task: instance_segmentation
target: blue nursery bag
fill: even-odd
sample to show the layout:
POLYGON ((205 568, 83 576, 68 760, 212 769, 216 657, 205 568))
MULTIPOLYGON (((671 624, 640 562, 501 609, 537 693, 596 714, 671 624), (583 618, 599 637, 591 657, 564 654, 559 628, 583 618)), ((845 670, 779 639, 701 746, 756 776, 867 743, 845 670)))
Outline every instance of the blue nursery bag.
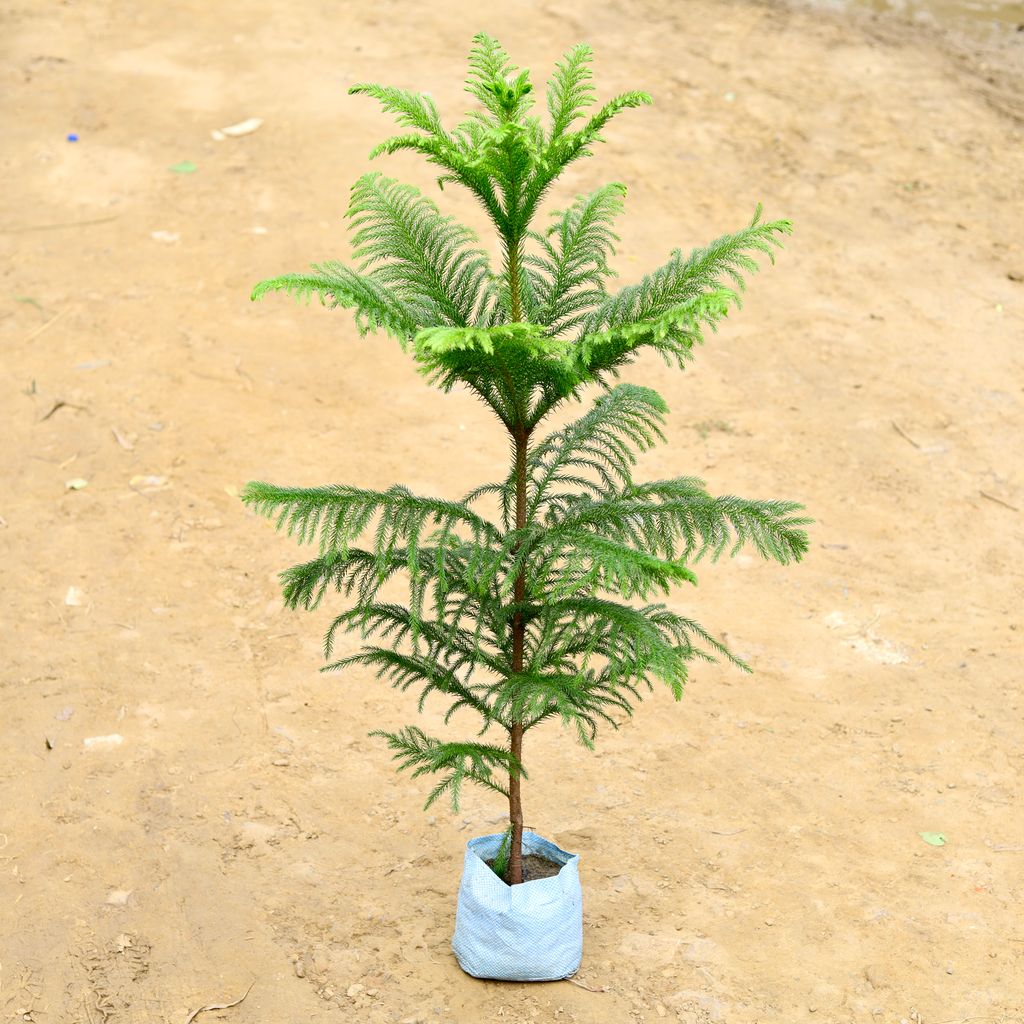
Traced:
POLYGON ((523 831, 523 855, 535 854, 562 866, 557 875, 508 886, 485 862, 496 857, 504 837, 501 833, 475 838, 467 842, 452 948, 464 972, 478 978, 515 981, 547 981, 568 978, 578 970, 582 957, 582 893, 578 870, 579 858, 531 832, 523 831))

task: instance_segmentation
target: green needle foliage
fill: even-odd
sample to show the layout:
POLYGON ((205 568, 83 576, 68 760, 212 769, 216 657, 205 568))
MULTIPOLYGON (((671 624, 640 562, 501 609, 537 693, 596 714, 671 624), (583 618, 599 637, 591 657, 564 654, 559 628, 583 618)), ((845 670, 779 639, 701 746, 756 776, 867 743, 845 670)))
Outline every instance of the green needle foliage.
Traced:
POLYGON ((285 602, 292 608, 315 609, 328 593, 342 592, 352 604, 332 621, 325 639, 326 671, 363 667, 424 702, 436 694, 447 707, 446 723, 459 709, 475 712, 481 729, 472 742, 437 739, 414 727, 380 733, 401 769, 436 778, 427 806, 446 794, 457 808, 463 784, 474 783, 509 799, 510 827, 506 880, 521 882, 523 737, 549 718, 568 726, 588 748, 601 725, 616 727, 658 681, 680 700, 691 662, 724 660, 748 668, 702 626, 660 601, 677 584, 696 584, 693 564, 747 547, 783 565, 802 558, 808 543, 800 504, 710 495, 693 476, 642 483, 632 479, 637 455, 662 440, 666 403, 651 389, 615 381, 621 370, 649 348, 680 369, 735 304, 758 255, 772 259, 790 222, 763 220, 760 207, 746 226, 686 255, 680 250, 636 284, 609 292, 614 221, 623 208, 625 186, 612 182, 576 199, 540 232, 531 227, 542 199, 567 165, 590 154, 609 121, 622 111, 652 102, 644 92, 627 92, 596 108, 588 46, 576 46, 557 65, 547 88, 547 124, 534 114, 532 85, 495 40, 481 33, 471 49, 467 90, 480 106, 449 131, 429 96, 370 83, 349 90, 376 98, 404 131, 379 144, 373 155, 414 149, 442 170, 437 183, 464 186, 482 204, 496 230, 504 262, 496 273, 473 234, 414 188, 373 172, 355 183, 348 211, 357 267, 329 261, 257 284, 252 298, 277 290, 353 310, 360 332, 384 331, 410 353, 429 382, 440 388, 467 387, 492 410, 511 436, 511 465, 501 481, 479 487, 459 501, 419 496, 400 486, 377 492, 342 485, 308 488, 249 483, 242 500, 296 538, 319 548, 316 558, 282 573, 285 602), (583 417, 542 437, 538 426, 561 402, 578 398, 589 384, 602 392, 583 417), (336 639, 353 632, 364 642, 357 653, 333 661, 336 639), (406 605, 381 599, 381 588, 398 578, 409 585, 406 605))

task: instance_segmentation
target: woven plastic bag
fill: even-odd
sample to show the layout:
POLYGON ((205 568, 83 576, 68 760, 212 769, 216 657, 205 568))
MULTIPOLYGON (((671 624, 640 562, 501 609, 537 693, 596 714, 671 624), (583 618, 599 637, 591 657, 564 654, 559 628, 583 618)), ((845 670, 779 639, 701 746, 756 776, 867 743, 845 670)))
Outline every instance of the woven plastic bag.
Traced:
POLYGON ((523 855, 536 854, 563 866, 557 875, 509 886, 484 862, 494 858, 502 844, 502 833, 475 838, 468 842, 458 900, 455 930, 452 946, 461 968, 467 973, 478 978, 515 981, 547 981, 568 978, 578 970, 582 957, 582 893, 578 871, 579 856, 564 851, 535 833, 523 831, 523 855))

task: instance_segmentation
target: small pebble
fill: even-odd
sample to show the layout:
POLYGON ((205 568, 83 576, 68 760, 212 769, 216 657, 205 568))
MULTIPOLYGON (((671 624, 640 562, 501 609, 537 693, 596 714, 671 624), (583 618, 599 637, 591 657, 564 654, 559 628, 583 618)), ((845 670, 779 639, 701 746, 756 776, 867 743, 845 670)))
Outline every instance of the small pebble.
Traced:
POLYGON ((83 738, 83 744, 86 749, 107 749, 122 745, 124 741, 123 737, 119 734, 111 734, 107 735, 83 738))
POLYGON ((357 998, 364 990, 364 986, 358 983, 356 984, 350 985, 346 991, 346 995, 351 999, 357 998))
POLYGON ((305 966, 303 960, 300 959, 295 962, 294 967, 295 975, 299 978, 305 978, 305 966))
POLYGON ((894 987, 894 980, 886 966, 881 964, 870 964, 864 970, 864 976, 867 981, 874 990, 890 989, 894 987))
POLYGON ((233 137, 239 137, 250 134, 258 130, 263 123, 263 119, 256 117, 252 117, 236 124, 224 127, 215 131, 223 138, 224 136, 233 137))
POLYGON ((129 486, 144 491, 159 489, 168 484, 168 479, 166 476, 150 474, 136 474, 131 477, 129 481, 129 486))

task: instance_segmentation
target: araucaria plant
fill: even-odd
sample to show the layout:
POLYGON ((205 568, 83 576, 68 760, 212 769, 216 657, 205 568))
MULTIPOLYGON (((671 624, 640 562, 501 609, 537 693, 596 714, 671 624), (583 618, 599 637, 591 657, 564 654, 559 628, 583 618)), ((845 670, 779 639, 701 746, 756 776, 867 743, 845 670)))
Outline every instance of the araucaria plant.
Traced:
POLYGON ((511 838, 505 880, 522 882, 524 737, 544 722, 560 719, 589 748, 601 722, 616 727, 657 680, 679 701, 691 661, 725 659, 746 670, 747 666, 693 619, 654 599, 676 584, 695 584, 694 563, 748 546, 781 564, 800 559, 808 546, 800 504, 709 495, 695 476, 640 482, 632 477, 637 454, 661 439, 666 403, 650 388, 615 382, 621 369, 649 348, 682 369, 707 328, 714 329, 734 305, 758 253, 771 259, 790 223, 763 220, 760 207, 746 226, 686 255, 679 250, 637 283, 609 292, 614 218, 622 211, 625 186, 612 182, 577 198, 542 230, 532 228, 540 204, 564 169, 589 153, 615 114, 652 102, 645 92, 625 92, 595 110, 588 46, 576 46, 557 64, 547 88, 548 123, 532 114, 532 85, 495 40, 481 33, 473 40, 466 89, 481 107, 447 130, 430 95, 372 83, 350 89, 376 98, 405 131, 377 145, 371 156, 412 149, 443 169, 437 185, 459 184, 479 200, 494 225, 503 260, 496 273, 474 235, 412 186, 372 172, 355 182, 348 211, 357 268, 330 261, 258 284, 252 297, 280 290, 354 310, 360 332, 384 331, 412 355, 429 382, 444 391, 467 387, 494 413, 511 441, 511 465, 498 482, 483 484, 460 500, 415 495, 399 484, 381 492, 352 486, 282 487, 256 481, 247 485, 242 499, 301 541, 318 544, 318 556, 281 574, 286 605, 314 609, 330 590, 353 600, 331 623, 325 641, 326 670, 370 669, 399 688, 447 702, 446 722, 462 710, 480 719, 476 739, 439 739, 414 726, 381 734, 401 768, 436 777, 427 806, 446 793, 457 807, 463 784, 475 783, 508 800, 511 838), (540 426, 554 410, 592 385, 600 392, 584 416, 544 436, 540 426), (331 661, 337 636, 354 630, 366 641, 357 654, 331 661), (381 599, 381 587, 397 578, 409 583, 407 605, 381 599))

